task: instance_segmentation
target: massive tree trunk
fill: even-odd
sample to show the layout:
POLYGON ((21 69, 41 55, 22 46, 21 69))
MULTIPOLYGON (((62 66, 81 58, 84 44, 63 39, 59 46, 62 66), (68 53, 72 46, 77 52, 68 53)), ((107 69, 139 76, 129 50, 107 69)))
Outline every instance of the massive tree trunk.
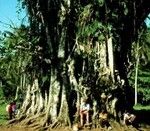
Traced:
MULTIPOLYGON (((18 115, 19 120, 26 118, 22 123, 30 124, 36 128, 43 127, 47 128, 51 127, 52 128, 60 126, 63 124, 71 126, 74 121, 78 122, 79 114, 79 108, 82 96, 88 98, 90 104, 93 111, 92 121, 95 125, 96 118, 104 105, 108 112, 113 116, 118 119, 126 108, 128 103, 125 101, 130 101, 130 97, 127 97, 127 93, 129 88, 126 71, 127 57, 128 50, 122 48, 126 48, 124 40, 127 37, 121 36, 120 41, 124 43, 113 43, 114 33, 108 33, 108 28, 106 24, 110 21, 103 15, 97 19, 93 10, 96 8, 99 11, 95 5, 87 2, 78 2, 70 0, 66 1, 50 0, 44 2, 41 0, 33 1, 27 0, 26 3, 30 15, 31 27, 34 34, 39 33, 41 40, 38 44, 42 49, 42 51, 37 53, 38 55, 33 57, 33 65, 34 70, 30 72, 33 75, 28 75, 30 79, 26 86, 26 94, 18 115), (106 94, 105 102, 101 96, 102 92, 106 94), (88 30, 90 26, 93 28, 97 25, 96 29, 94 31, 88 30), (103 20, 105 21, 103 27, 99 26, 99 23, 103 24, 103 20), (98 24, 96 23, 101 17, 102 21, 98 21, 98 24), (114 53, 118 52, 118 56, 114 53), (34 79, 31 77, 35 75, 34 79), (117 72, 115 75, 115 69, 117 72)), ((101 12, 104 8, 106 12, 106 5, 99 7, 101 12)), ((123 29, 123 31, 129 29, 123 29)))

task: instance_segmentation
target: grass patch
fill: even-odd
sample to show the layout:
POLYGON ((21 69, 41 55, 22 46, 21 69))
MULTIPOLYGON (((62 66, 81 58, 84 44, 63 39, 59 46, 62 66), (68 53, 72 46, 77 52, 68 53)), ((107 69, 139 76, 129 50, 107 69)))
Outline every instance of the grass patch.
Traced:
POLYGON ((2 102, 1 104, 0 102, 0 125, 5 125, 8 119, 7 118, 7 114, 5 108, 6 110, 6 104, 2 102))
POLYGON ((148 105, 144 106, 139 104, 133 107, 135 111, 136 110, 147 110, 148 111, 149 110, 150 112, 150 105, 148 105))

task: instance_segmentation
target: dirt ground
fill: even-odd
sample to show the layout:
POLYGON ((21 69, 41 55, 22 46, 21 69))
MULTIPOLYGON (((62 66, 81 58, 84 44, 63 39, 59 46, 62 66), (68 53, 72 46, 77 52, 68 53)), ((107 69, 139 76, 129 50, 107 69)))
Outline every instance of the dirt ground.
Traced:
MULTIPOLYGON (((121 126, 117 124, 113 124, 112 126, 112 130, 110 131, 150 131, 150 125, 141 125, 141 126, 138 130, 130 126, 129 127, 125 126, 121 126)), ((0 131, 45 131, 43 130, 36 129, 29 127, 25 127, 17 125, 12 125, 14 126, 0 126, 0 131)), ((73 131, 71 128, 67 127, 60 127, 62 128, 53 129, 49 129, 46 131, 73 131)), ((85 129, 81 129, 81 131, 108 131, 107 129, 101 128, 93 129, 83 128, 85 129)))

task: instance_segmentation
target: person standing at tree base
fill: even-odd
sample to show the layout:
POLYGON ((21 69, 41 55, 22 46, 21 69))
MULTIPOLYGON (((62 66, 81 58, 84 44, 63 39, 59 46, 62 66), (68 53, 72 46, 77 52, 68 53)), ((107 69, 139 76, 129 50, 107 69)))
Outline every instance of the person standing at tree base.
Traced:
POLYGON ((108 112, 104 109, 103 108, 100 114, 99 115, 99 119, 100 125, 103 129, 105 127, 109 130, 113 129, 112 128, 108 120, 108 112))
POLYGON ((12 107, 13 103, 12 102, 6 106, 6 111, 8 115, 10 120, 12 119, 13 115, 12 107))
POLYGON ((83 126, 84 122, 84 117, 86 117, 86 123, 88 126, 89 122, 89 116, 90 106, 87 102, 87 99, 83 99, 81 100, 80 111, 80 118, 81 126, 83 126))
POLYGON ((12 101, 14 102, 9 102, 11 103, 6 106, 6 111, 10 120, 13 118, 15 118, 16 112, 16 101, 12 101))
POLYGON ((134 127, 137 128, 139 127, 136 116, 135 115, 128 112, 125 112, 123 117, 123 121, 124 125, 128 125, 126 126, 131 125, 134 127))

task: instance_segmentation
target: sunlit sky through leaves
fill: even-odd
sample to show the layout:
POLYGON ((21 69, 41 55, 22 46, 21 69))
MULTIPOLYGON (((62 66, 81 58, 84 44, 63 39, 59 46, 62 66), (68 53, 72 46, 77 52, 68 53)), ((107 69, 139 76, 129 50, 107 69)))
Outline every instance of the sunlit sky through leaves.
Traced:
MULTIPOLYGON (((25 10, 23 10, 19 13, 16 13, 20 10, 18 9, 21 9, 21 5, 20 3, 19 5, 17 0, 0 0, 0 32, 2 32, 6 30, 11 30, 10 25, 14 26, 12 27, 16 26, 15 27, 20 25, 21 24, 27 24, 27 17, 25 17, 26 15, 25 10), (22 19, 25 18, 24 20, 22 19)), ((145 21, 147 26, 149 26, 150 28, 150 19, 146 19, 145 21)))
POLYGON ((21 3, 20 5, 17 0, 0 0, 0 31, 2 32, 6 30, 11 30, 10 25, 13 27, 16 27, 22 24, 26 24, 27 23, 27 19, 26 15, 25 10, 24 11, 21 7, 21 3), (20 10, 21 8, 21 12, 20 10))
POLYGON ((146 18, 145 22, 148 27, 150 27, 150 13, 148 17, 149 18, 146 18))

